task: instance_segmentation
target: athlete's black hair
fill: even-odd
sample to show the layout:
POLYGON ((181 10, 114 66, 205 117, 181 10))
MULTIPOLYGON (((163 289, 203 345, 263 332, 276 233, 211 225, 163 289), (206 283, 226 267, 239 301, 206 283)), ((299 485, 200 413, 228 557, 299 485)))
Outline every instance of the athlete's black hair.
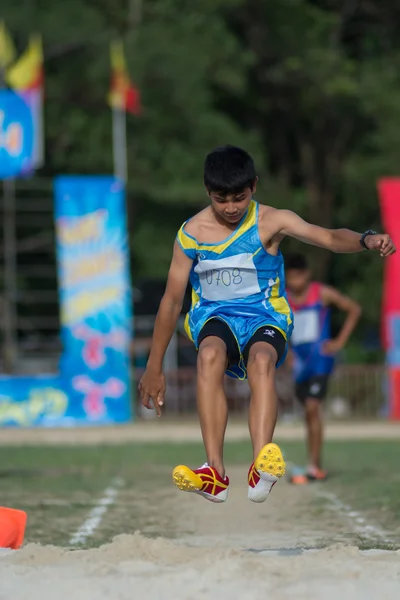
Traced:
POLYGON ((227 145, 215 149, 206 156, 204 167, 204 184, 208 191, 219 192, 224 195, 241 193, 248 187, 252 188, 255 182, 257 177, 253 160, 249 154, 244 150, 238 147, 227 145))
POLYGON ((286 255, 284 260, 285 266, 285 270, 291 270, 289 269, 297 270, 301 270, 303 271, 308 269, 308 262, 304 254, 296 253, 298 254, 292 254, 286 255))

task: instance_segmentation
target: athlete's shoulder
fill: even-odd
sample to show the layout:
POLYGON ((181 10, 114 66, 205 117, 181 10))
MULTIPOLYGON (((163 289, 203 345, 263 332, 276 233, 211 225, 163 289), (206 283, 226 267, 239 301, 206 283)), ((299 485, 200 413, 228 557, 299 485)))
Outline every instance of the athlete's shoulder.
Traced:
POLYGON ((295 217, 299 218, 299 215, 293 211, 283 208, 275 208, 271 206, 265 205, 260 205, 259 212, 260 217, 273 223, 278 229, 283 228, 295 217))
POLYGON ((278 209, 268 205, 263 205, 259 204, 258 213, 258 220, 261 227, 265 224, 270 232, 274 230, 279 231, 281 222, 284 220, 284 212, 282 209, 278 209))
POLYGON ((189 235, 197 240, 202 240, 206 231, 209 230, 210 226, 214 225, 215 221, 214 214, 209 206, 203 209, 182 225, 181 230, 188 235, 189 235))
POLYGON ((284 235, 280 233, 283 221, 281 217, 282 210, 266 205, 259 205, 259 213, 258 220, 260 237, 265 247, 269 252, 274 244, 277 251, 280 241, 284 238, 284 235))
POLYGON ((178 232, 176 240, 185 254, 193 260, 195 259, 197 250, 199 245, 199 242, 202 238, 202 231, 207 227, 206 223, 209 222, 209 217, 208 213, 210 209, 206 208, 198 213, 188 220, 183 223, 178 232))
POLYGON ((210 219, 210 214, 211 210, 209 206, 195 215, 181 225, 181 229, 185 233, 197 239, 203 227, 209 223, 210 219))
POLYGON ((318 282, 314 283, 319 286, 319 293, 321 300, 323 304, 328 305, 334 303, 336 299, 341 293, 337 289, 332 286, 318 282))
POLYGON ((279 209, 277 209, 271 206, 263 204, 258 203, 258 207, 259 219, 269 218, 272 217, 276 217, 279 212, 279 209))

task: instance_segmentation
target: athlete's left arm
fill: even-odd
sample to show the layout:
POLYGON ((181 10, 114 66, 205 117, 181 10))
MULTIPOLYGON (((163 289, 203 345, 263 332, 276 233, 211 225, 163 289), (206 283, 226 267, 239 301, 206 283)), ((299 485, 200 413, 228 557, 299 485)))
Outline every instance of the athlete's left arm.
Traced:
POLYGON ((324 350, 330 354, 335 354, 342 349, 345 345, 356 326, 358 322, 362 312, 361 306, 348 296, 344 295, 334 288, 329 286, 324 285, 321 289, 321 296, 322 302, 326 305, 332 305, 336 307, 347 314, 345 321, 341 329, 336 338, 325 343, 324 350))
MULTIPOLYGON (((306 243, 324 248, 337 253, 354 253, 364 250, 360 242, 362 234, 356 232, 348 229, 328 229, 311 224, 305 221, 295 213, 289 210, 279 210, 275 212, 277 221, 278 233, 290 236, 306 243)), ((387 234, 369 234, 365 239, 365 243, 369 250, 375 250, 379 251, 381 256, 385 257, 394 253, 396 249, 389 235, 387 234)))

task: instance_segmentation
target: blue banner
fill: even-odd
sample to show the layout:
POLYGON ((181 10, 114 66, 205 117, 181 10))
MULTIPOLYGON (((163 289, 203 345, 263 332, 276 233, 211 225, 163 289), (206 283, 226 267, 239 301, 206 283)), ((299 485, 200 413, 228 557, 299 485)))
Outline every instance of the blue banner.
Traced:
POLYGON ((33 115, 31 109, 22 97, 9 90, 0 90, 0 179, 16 177, 27 171, 32 163, 34 152, 34 136, 33 115))
POLYGON ((67 415, 69 401, 67 394, 63 387, 59 376, 44 375, 36 377, 14 377, 4 376, 0 377, 0 425, 18 426, 26 427, 38 424, 46 426, 60 425, 60 421, 66 425, 65 419, 67 415))
POLYGON ((32 118, 32 128, 33 144, 30 159, 25 162, 21 171, 20 177, 30 177, 36 169, 44 165, 44 134, 43 111, 43 89, 34 87, 35 88, 17 92, 19 95, 26 104, 30 111, 32 118))
POLYGON ((59 377, 25 378, 0 378, 0 425, 48 425, 102 424, 131 420, 130 368, 129 351, 132 329, 132 310, 125 200, 122 184, 110 177, 58 177, 55 182, 55 209, 63 349, 59 377))
POLYGON ((99 422, 104 421, 127 421, 130 416, 129 353, 132 320, 131 311, 131 291, 128 260, 128 246, 124 189, 118 181, 109 177, 58 177, 55 183, 55 209, 61 310, 62 338, 64 349, 61 368, 64 377, 69 383, 69 412, 77 418, 99 422))

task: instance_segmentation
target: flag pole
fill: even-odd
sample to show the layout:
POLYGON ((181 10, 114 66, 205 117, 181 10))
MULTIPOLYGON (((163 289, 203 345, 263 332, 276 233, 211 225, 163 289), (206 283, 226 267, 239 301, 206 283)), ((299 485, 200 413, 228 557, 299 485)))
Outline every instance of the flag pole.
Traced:
POLYGON ((4 263, 4 300, 3 304, 4 342, 3 353, 4 367, 4 371, 10 374, 14 372, 16 364, 17 356, 16 312, 17 286, 16 272, 17 268, 16 259, 16 212, 15 183, 14 179, 3 179, 3 241, 4 263))
MULTIPOLYGON (((17 281, 16 278, 16 220, 15 197, 15 183, 13 179, 3 179, 3 248, 4 270, 4 295, 0 307, 2 314, 4 336, 3 345, 1 352, 4 364, 4 371, 10 374, 14 372, 17 356, 16 312, 17 281)), ((5 89, 5 70, 0 64, 0 89, 5 89)))
POLYGON ((112 123, 113 145, 114 176, 123 182, 126 187, 128 174, 127 169, 127 149, 126 126, 126 111, 122 108, 112 107, 112 123))

